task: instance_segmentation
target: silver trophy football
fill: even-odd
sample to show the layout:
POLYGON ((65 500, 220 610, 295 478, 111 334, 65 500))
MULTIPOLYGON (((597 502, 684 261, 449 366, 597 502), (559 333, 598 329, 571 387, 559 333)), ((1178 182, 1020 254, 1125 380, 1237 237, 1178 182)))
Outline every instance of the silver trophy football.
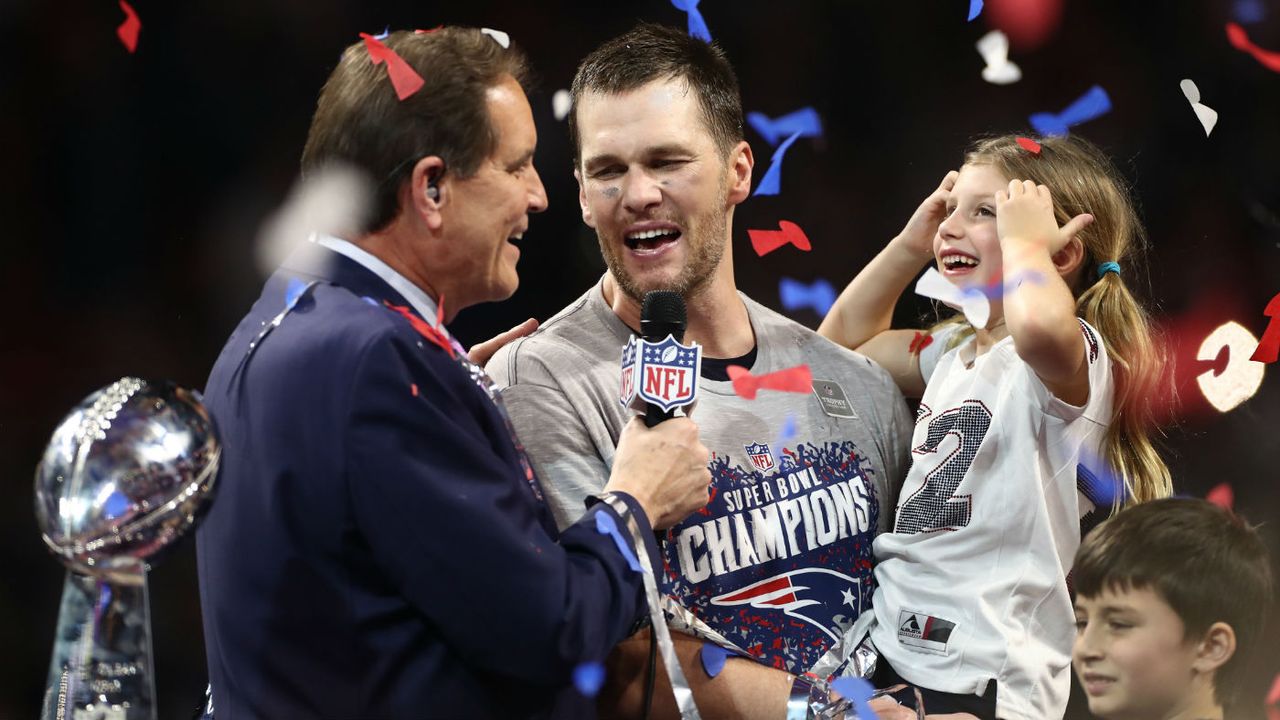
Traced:
POLYGON ((197 393, 168 383, 152 384, 128 376, 88 396, 57 426, 35 475, 36 518, 46 544, 68 568, 60 610, 42 717, 47 720, 143 720, 157 717, 146 574, 149 560, 195 524, 202 506, 210 498, 221 450, 214 426, 197 393))

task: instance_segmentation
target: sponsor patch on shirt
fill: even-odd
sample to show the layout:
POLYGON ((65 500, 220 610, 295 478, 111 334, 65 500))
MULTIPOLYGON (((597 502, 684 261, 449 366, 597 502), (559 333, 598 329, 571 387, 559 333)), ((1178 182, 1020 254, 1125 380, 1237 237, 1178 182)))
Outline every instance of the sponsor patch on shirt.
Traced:
POLYGON ((831 381, 814 379, 812 387, 813 391, 818 400, 824 412, 830 416, 844 418, 857 418, 856 414, 844 391, 838 383, 831 381))
POLYGON ((928 615, 924 613, 908 610, 902 610, 899 615, 898 624, 898 638, 900 643, 933 654, 946 656, 949 638, 957 625, 953 622, 928 615))

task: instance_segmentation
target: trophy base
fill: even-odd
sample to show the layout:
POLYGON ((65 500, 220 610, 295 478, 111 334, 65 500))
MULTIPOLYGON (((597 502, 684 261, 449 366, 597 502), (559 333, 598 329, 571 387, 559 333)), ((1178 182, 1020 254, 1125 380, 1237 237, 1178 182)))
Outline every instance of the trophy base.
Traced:
POLYGON ((156 720, 153 660, 145 570, 140 565, 134 574, 116 574, 109 581, 68 571, 65 582, 41 720, 156 720))

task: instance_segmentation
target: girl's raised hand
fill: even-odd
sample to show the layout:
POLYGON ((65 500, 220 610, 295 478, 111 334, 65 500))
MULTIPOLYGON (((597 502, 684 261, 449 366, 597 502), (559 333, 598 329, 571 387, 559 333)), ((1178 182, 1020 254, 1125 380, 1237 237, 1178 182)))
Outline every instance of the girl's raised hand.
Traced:
POLYGON ((920 256, 922 261, 933 259, 933 241, 940 225, 946 216, 947 201, 958 177, 958 171, 949 171, 936 190, 925 199, 915 211, 895 241, 913 254, 920 256))
POLYGON ((1089 225, 1094 219, 1090 214, 1079 214, 1059 229, 1055 218, 1051 194, 1046 186, 1014 179, 1010 181, 1007 191, 1001 190, 996 192, 996 210, 997 232, 1002 245, 1009 239, 1014 238, 1044 246, 1051 255, 1061 249, 1079 232, 1089 225))

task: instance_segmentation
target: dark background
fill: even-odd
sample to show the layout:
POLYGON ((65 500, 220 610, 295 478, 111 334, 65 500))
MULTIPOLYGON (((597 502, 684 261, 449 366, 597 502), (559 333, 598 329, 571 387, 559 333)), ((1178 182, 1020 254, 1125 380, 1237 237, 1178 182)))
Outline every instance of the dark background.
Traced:
MULTIPOLYGON (((7 311, 0 343, 0 476, 6 484, 0 526, 5 579, 0 590, 0 718, 34 718, 43 689, 64 573, 44 547, 33 520, 31 476, 57 421, 88 393, 126 374, 201 387, 222 343, 259 289, 254 250, 260 224, 288 195, 318 90, 344 47, 361 31, 463 24, 502 28, 527 50, 543 82, 531 99, 541 140, 536 160, 552 203, 522 241, 521 287, 510 301, 462 312, 453 329, 469 345, 532 315, 543 320, 581 293, 603 271, 594 238, 579 221, 566 129, 552 117, 550 99, 590 48, 643 19, 682 25, 686 17, 667 2, 315 2, 311 0, 136 0, 143 27, 137 53, 128 55, 114 33, 123 16, 115 0, 61 3, 6 0, 0 7, 0 187, 7 230, 0 262, 0 293, 7 311)), ((967 0, 703 1, 701 11, 740 74, 745 108, 774 116, 811 104, 825 119, 826 138, 798 140, 786 157, 781 196, 749 199, 737 212, 734 234, 738 285, 765 304, 779 309, 778 280, 785 275, 807 282, 824 276, 840 288, 895 233, 976 134, 1024 129, 1030 112, 1062 109, 1095 83, 1109 91, 1115 110, 1075 130, 1109 150, 1135 188, 1153 245, 1149 286, 1140 269, 1125 267, 1125 278, 1153 302, 1175 348, 1182 406, 1166 425, 1166 455, 1181 493, 1200 496, 1224 481, 1233 486, 1237 511, 1258 523, 1273 552, 1280 552, 1280 493, 1275 462, 1280 451, 1280 367, 1271 367, 1256 397, 1224 416, 1206 404, 1196 384, 1196 348, 1214 326, 1235 319, 1260 337, 1267 320, 1261 312, 1280 284, 1280 76, 1227 44, 1223 24, 1237 16, 1258 45, 1280 50, 1280 2, 1233 0, 1170 3, 1020 0, 1023 11, 1046 13, 1048 33, 1010 51, 1024 78, 1009 87, 985 83, 974 42, 996 23, 1009 26, 1009 0, 989 0, 981 18, 966 24, 967 0), (785 248, 761 260, 749 249, 746 228, 776 228, 780 218, 797 222, 813 241, 812 253, 785 248), (1177 84, 1192 77, 1221 120, 1207 139, 1177 84)), ((189 540, 153 569, 151 595, 161 718, 185 718, 197 706, 205 681, 193 545, 189 540)), ((1252 670, 1252 693, 1259 700, 1279 668, 1273 657, 1252 670)), ((760 178, 773 150, 749 129, 760 178)), ((899 321, 911 322, 926 306, 909 299, 901 305, 899 321)), ((820 320, 810 309, 788 313, 811 328, 820 320)), ((1274 649, 1280 636, 1273 623, 1265 644, 1274 649)))

